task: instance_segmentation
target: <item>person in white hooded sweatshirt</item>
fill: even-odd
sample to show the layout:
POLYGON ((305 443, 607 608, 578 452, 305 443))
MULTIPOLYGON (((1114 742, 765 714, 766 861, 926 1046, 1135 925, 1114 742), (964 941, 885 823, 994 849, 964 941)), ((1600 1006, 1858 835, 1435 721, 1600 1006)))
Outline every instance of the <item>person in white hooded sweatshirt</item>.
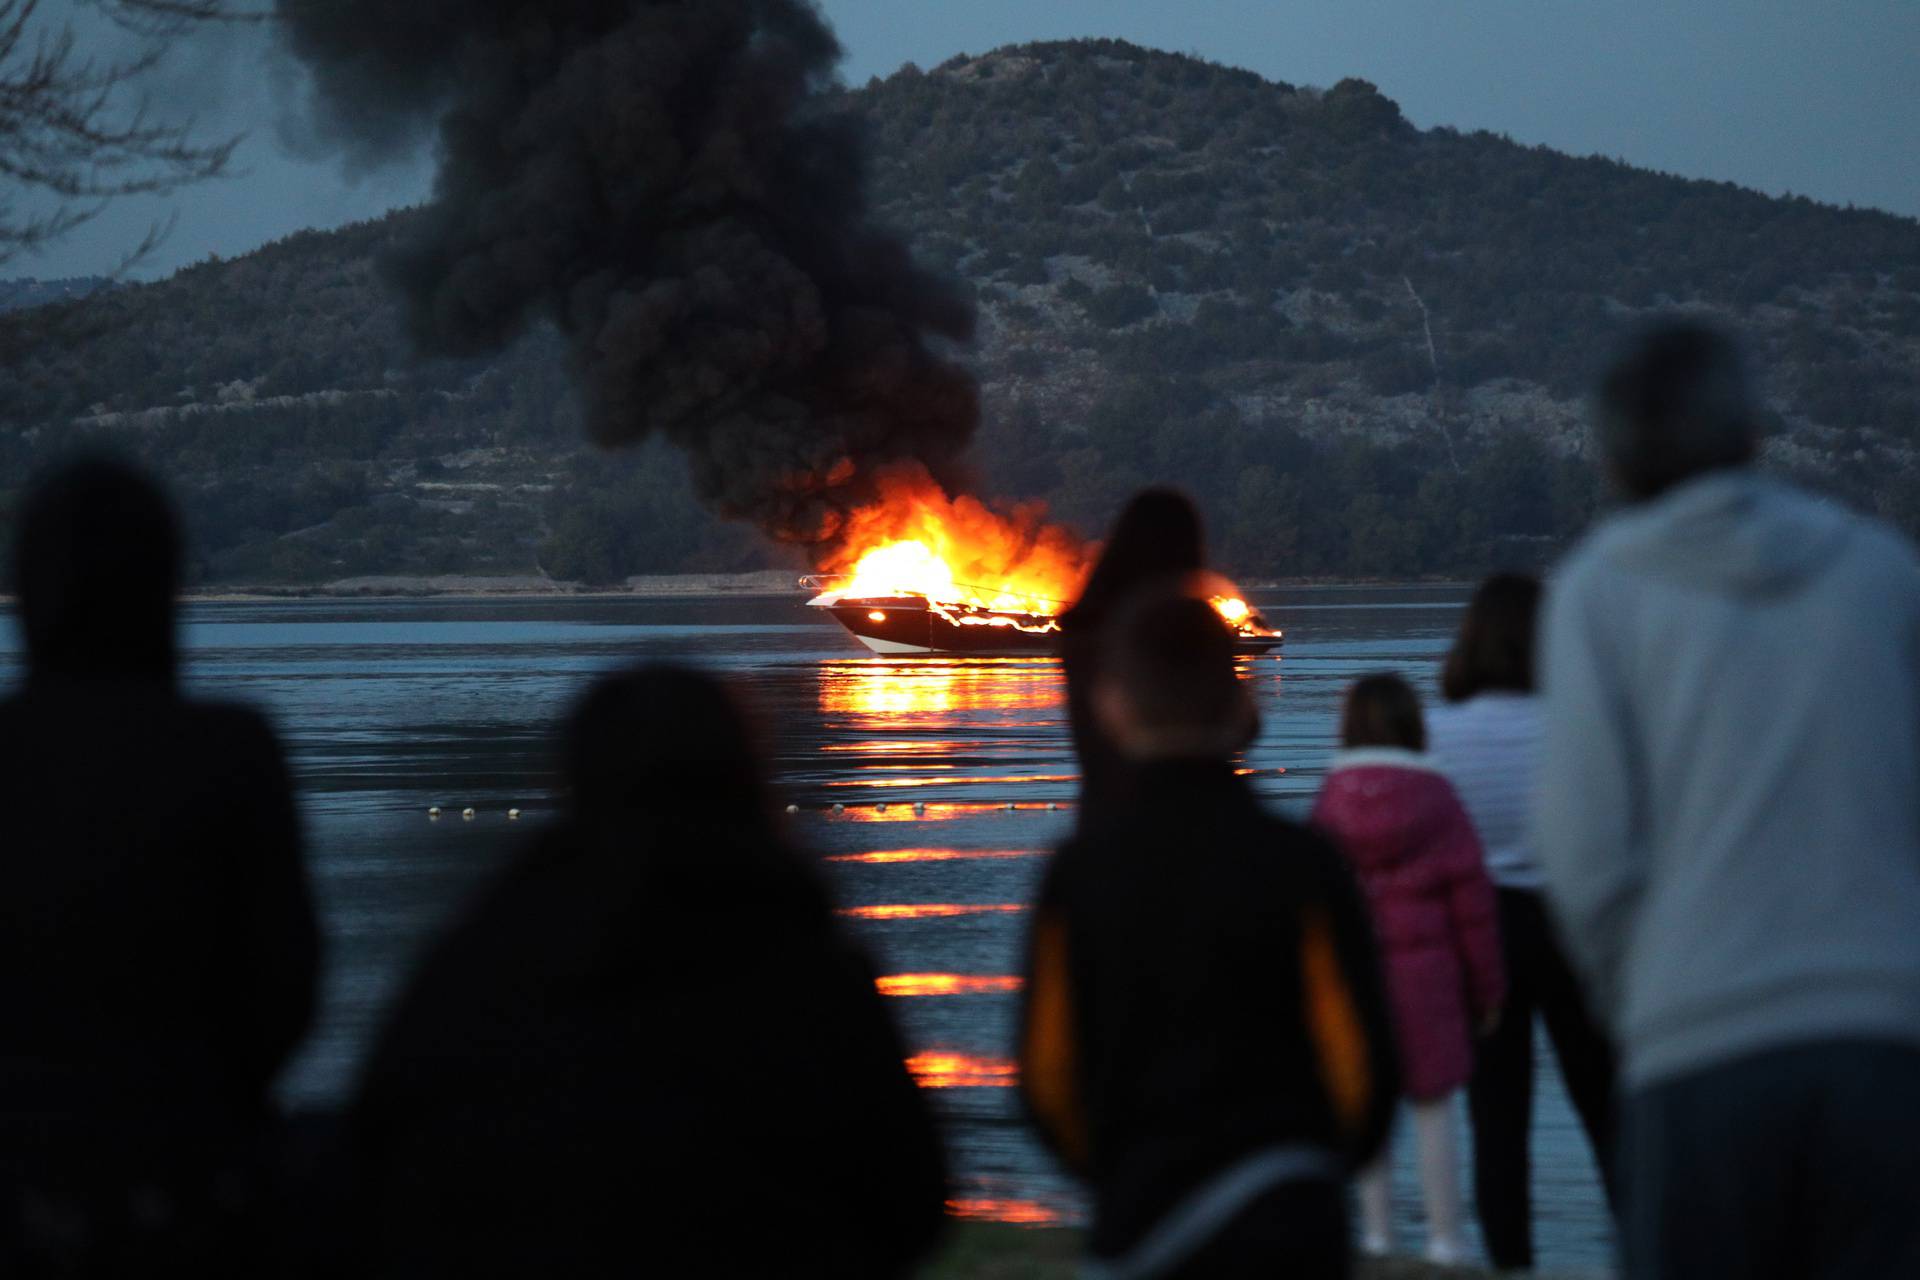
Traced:
POLYGON ((1920 1276, 1920 571, 1912 545, 1892 530, 1754 471, 1757 419, 1737 350, 1715 330, 1676 321, 1644 334, 1603 381, 1597 427, 1605 463, 1628 505, 1591 532, 1550 583, 1541 656, 1545 741, 1536 848, 1563 934, 1623 1055, 1623 1244, 1629 1277, 1920 1276))

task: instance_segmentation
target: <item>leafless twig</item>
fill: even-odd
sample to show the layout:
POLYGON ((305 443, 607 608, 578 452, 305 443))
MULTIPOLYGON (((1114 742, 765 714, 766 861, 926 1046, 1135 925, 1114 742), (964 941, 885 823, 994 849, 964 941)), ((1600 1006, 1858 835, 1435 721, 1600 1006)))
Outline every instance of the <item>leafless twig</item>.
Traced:
MULTIPOLYGON (((140 82, 193 25, 218 21, 252 21, 265 15, 221 0, 85 0, 113 24, 141 38, 132 54, 107 63, 83 53, 71 23, 53 24, 41 18, 41 0, 0 0, 0 265, 53 242, 99 214, 115 198, 137 195, 164 195, 225 173, 241 136, 202 140, 191 121, 159 120, 139 94, 140 82)), ((120 268, 124 273, 164 238, 166 224, 157 222, 120 268)))

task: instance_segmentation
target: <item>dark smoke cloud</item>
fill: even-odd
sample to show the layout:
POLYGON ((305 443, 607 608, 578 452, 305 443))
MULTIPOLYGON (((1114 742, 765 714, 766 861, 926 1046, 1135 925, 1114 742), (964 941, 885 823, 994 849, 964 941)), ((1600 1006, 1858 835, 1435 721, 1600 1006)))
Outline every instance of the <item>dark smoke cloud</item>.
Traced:
POLYGON ((830 540, 844 511, 870 497, 877 467, 912 458, 950 482, 977 418, 977 389, 963 369, 929 350, 928 337, 969 338, 974 315, 952 286, 915 268, 902 244, 868 224, 859 127, 818 102, 840 54, 835 39, 806 0, 276 0, 291 49, 310 69, 326 129, 354 162, 375 163, 417 145, 428 125, 438 129, 439 169, 432 202, 386 270, 406 295, 415 339, 426 353, 464 355, 496 350, 544 315, 568 335, 596 441, 617 446, 659 431, 688 452, 702 494, 724 514, 752 519, 779 538, 830 540))

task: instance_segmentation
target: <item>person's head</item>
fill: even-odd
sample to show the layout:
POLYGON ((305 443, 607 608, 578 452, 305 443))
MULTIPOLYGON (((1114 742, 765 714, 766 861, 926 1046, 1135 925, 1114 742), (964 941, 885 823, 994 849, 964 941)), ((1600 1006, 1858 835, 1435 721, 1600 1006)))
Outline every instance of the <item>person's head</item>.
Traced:
POLYGON ((1342 746, 1347 749, 1398 748, 1416 752, 1424 751, 1426 744, 1425 724, 1418 696, 1409 684, 1397 674, 1381 673, 1363 677, 1351 686, 1346 696, 1341 723, 1342 746))
POLYGON ((1441 679, 1441 695, 1449 702, 1463 702, 1485 692, 1531 693, 1535 690, 1534 655, 1536 623, 1542 590, 1537 577, 1518 573, 1498 573, 1483 581, 1469 602, 1453 646, 1444 663, 1441 679))
POLYGON ((1104 730, 1124 756, 1136 760, 1228 757, 1246 747, 1257 731, 1258 714, 1235 670, 1233 634, 1209 603, 1174 583, 1153 584, 1127 599, 1101 632, 1103 650, 1094 690, 1094 707, 1104 730))
POLYGON ((1199 513, 1189 497, 1169 488, 1150 488, 1137 493, 1124 508, 1113 527, 1074 609, 1083 623, 1113 614, 1127 598, 1149 583, 1171 581, 1201 569, 1204 564, 1204 541, 1199 513))
POLYGON ((562 733, 562 770, 574 813, 586 818, 623 820, 679 814, 709 822, 761 824, 770 818, 770 797, 750 722, 727 687, 709 675, 674 666, 648 665, 598 678, 574 706, 562 733))
POLYGON ((1597 400, 1597 433, 1610 480, 1631 501, 1648 500, 1706 472, 1745 465, 1754 459, 1759 443, 1758 421, 1743 363, 1734 342, 1717 330, 1695 321, 1662 321, 1633 339, 1603 378, 1597 400))
POLYGON ((174 672, 174 608, 181 572, 182 540, 171 504, 153 481, 126 463, 95 458, 63 466, 32 487, 20 516, 14 550, 13 573, 32 676, 101 676, 171 679, 174 672))

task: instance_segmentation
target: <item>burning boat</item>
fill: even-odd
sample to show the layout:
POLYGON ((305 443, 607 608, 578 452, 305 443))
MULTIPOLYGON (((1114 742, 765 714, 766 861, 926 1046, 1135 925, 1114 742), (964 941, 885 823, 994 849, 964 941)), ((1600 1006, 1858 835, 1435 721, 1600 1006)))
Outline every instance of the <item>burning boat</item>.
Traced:
MULTIPOLYGON (((1020 506, 998 512, 970 495, 950 496, 919 467, 887 467, 876 475, 877 500, 849 513, 834 558, 802 583, 818 593, 807 603, 828 612, 869 649, 878 654, 1043 654, 1057 651, 1061 615, 1083 587, 1096 550, 1066 528, 1044 521, 1040 507, 1020 506)), ((1263 653, 1278 647, 1283 639, 1221 578, 1211 602, 1236 632, 1242 653, 1263 653)))
MULTIPOLYGON (((945 562, 924 543, 911 540, 886 544, 864 555, 850 574, 809 576, 802 583, 818 592, 807 604, 825 610, 872 652, 884 655, 1054 653, 1061 633, 1059 614, 1068 606, 1065 601, 1025 591, 1012 581, 995 588, 956 582, 945 562)), ((1284 638, 1239 596, 1222 594, 1211 597, 1211 604, 1235 630, 1237 650, 1246 654, 1262 654, 1280 646, 1284 638)))

